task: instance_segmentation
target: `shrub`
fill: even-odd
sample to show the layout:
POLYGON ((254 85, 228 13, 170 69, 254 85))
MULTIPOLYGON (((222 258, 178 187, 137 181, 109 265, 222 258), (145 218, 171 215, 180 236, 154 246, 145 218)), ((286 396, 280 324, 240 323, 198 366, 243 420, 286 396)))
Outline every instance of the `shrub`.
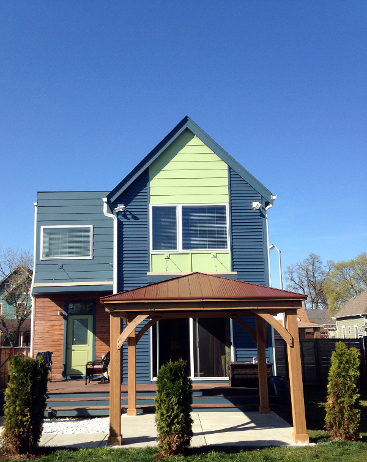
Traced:
POLYGON ((193 434, 192 429, 191 407, 192 397, 192 387, 191 380, 187 377, 186 366, 186 362, 181 359, 174 363, 170 362, 160 368, 157 379, 156 418, 156 424, 158 432, 158 442, 159 456, 164 457, 182 454, 189 445, 193 434))
POLYGON ((4 449, 13 453, 24 454, 35 452, 38 446, 42 431, 44 412, 46 405, 46 398, 48 370, 43 356, 35 360, 29 357, 24 361, 19 355, 15 355, 10 361, 9 366, 9 373, 10 377, 5 394, 4 419, 4 431, 2 436, 4 449))
POLYGON ((355 348, 348 349, 344 343, 338 342, 331 358, 331 366, 329 372, 325 424, 325 428, 330 431, 332 439, 349 440, 354 441, 360 437, 359 432, 359 427, 361 415, 359 407, 359 392, 358 388, 360 357, 359 351, 355 348))

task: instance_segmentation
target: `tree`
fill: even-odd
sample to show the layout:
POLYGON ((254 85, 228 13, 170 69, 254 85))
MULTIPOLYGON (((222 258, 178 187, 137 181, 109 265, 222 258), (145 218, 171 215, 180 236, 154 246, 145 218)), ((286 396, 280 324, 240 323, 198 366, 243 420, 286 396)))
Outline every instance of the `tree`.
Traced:
POLYGON ((337 342, 331 358, 331 365, 328 376, 328 383, 326 408, 325 427, 331 434, 331 439, 350 440, 354 441, 360 438, 359 429, 361 414, 359 402, 360 395, 358 388, 358 382, 360 374, 360 352, 355 348, 348 349, 344 343, 337 342))
POLYGON ((306 308, 317 309, 328 308, 328 303, 327 298, 324 292, 323 286, 325 278, 333 264, 330 260, 324 265, 320 257, 314 253, 310 253, 310 255, 302 261, 287 267, 285 274, 286 280, 289 281, 286 288, 289 290, 302 293, 309 296, 306 302, 306 308))
POLYGON ((0 248, 0 275, 2 279, 1 284, 1 302, 6 302, 8 310, 3 309, 3 311, 0 315, 0 326, 2 331, 12 347, 18 346, 20 328, 31 313, 31 295, 32 269, 33 259, 31 253, 22 249, 14 249, 10 248, 4 249, 0 248))
POLYGON ((348 261, 344 261, 334 264, 331 270, 326 277, 323 285, 323 289, 327 297, 331 314, 334 314, 342 308, 345 303, 349 301, 353 297, 358 295, 367 289, 367 253, 362 253, 357 257, 348 261))

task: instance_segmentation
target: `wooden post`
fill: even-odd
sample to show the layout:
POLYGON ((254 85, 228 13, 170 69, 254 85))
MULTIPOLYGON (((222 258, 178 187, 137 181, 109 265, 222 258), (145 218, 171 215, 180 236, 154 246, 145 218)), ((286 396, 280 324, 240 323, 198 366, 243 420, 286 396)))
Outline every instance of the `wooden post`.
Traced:
POLYGON ((260 401, 259 412, 263 414, 270 413, 268 390, 267 376, 266 355, 266 351, 265 347, 266 337, 265 325, 264 321, 260 316, 256 315, 255 317, 256 327, 256 340, 257 346, 258 368, 259 389, 260 401))
POLYGON ((137 416, 136 401, 136 345, 135 328, 127 339, 128 353, 128 403, 127 416, 137 416))
POLYGON ((287 345, 289 372, 292 409, 293 427, 293 431, 292 438, 295 443, 309 443, 309 438, 306 432, 306 425, 304 399, 300 351, 297 316, 297 310, 292 310, 286 313, 286 323, 287 329, 293 338, 293 345, 287 345))
POLYGON ((122 445, 121 422, 121 350, 117 348, 117 341, 121 332, 121 320, 119 312, 111 312, 110 315, 110 431, 108 441, 108 445, 122 445))

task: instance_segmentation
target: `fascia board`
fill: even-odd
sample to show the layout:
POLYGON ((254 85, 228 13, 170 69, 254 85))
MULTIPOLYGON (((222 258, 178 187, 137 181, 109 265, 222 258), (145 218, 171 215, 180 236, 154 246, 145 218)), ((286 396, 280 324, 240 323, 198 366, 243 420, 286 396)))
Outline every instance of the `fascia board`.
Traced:
POLYGON ((241 176, 246 181, 269 203, 273 203, 272 193, 264 186, 244 168, 220 146, 196 124, 190 118, 186 116, 132 171, 107 195, 107 200, 108 204, 112 204, 121 194, 144 170, 150 166, 175 139, 187 128, 195 135, 226 163, 231 168, 241 176))

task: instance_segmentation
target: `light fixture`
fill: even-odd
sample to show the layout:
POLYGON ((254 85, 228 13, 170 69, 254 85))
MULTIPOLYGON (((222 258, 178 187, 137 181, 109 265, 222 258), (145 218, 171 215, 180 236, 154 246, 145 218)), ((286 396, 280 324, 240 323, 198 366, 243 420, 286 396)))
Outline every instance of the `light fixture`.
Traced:
POLYGON ((263 207, 262 203, 258 202, 252 202, 252 210, 258 210, 262 208, 263 207))
POLYGON ((123 212, 125 211, 127 207, 123 204, 118 204, 118 206, 113 210, 117 213, 119 212, 123 212))

